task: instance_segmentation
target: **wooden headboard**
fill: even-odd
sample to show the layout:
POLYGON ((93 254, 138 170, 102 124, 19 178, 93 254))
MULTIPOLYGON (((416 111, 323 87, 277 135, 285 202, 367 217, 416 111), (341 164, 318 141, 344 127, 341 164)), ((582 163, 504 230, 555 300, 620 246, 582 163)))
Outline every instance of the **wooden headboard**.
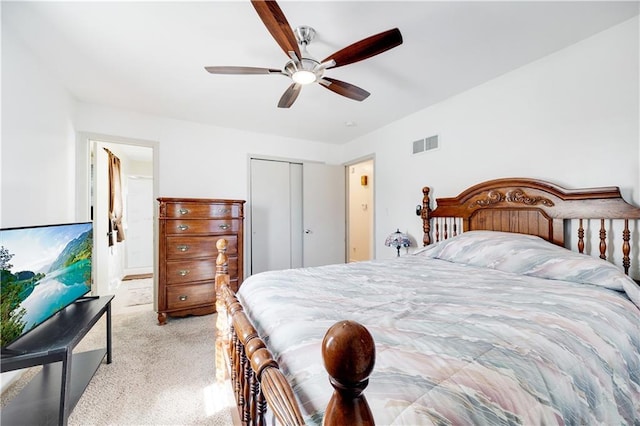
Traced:
POLYGON ((427 245, 470 230, 488 230, 519 233, 539 236, 557 245, 566 246, 565 242, 566 224, 573 220, 578 221, 577 234, 577 248, 580 253, 584 253, 585 235, 584 220, 599 220, 599 257, 606 259, 607 249, 607 234, 608 220, 622 220, 622 265, 627 275, 631 264, 631 233, 628 221, 640 219, 640 208, 627 203, 622 197, 618 187, 607 187, 580 189, 566 189, 546 181, 523 178, 504 178, 487 181, 473 186, 464 191, 456 197, 436 199, 436 209, 430 209, 429 187, 423 188, 423 204, 420 212, 423 222, 423 244, 427 245))

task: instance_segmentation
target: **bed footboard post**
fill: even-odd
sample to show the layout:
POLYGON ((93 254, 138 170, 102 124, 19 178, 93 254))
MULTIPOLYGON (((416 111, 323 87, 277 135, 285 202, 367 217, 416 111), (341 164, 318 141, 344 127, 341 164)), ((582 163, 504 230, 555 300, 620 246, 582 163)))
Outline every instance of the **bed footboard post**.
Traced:
POLYGON ((371 335, 365 327, 355 321, 340 321, 332 326, 326 333, 322 343, 322 354, 325 367, 329 375, 331 384, 334 388, 334 392, 327 406, 323 420, 323 426, 336 425, 374 425, 374 419, 365 397, 362 393, 368 384, 368 379, 373 369, 375 362, 375 344, 371 335))
POLYGON ((227 355, 229 352, 229 326, 227 317, 227 313, 222 292, 222 288, 229 285, 230 279, 228 272, 228 259, 226 255, 228 244, 227 240, 223 239, 219 239, 216 243, 216 247, 219 251, 216 260, 215 288, 216 298, 216 310, 217 314, 216 321, 215 339, 216 350, 215 354, 216 370, 216 380, 223 381, 228 378, 227 369, 228 364, 227 355))

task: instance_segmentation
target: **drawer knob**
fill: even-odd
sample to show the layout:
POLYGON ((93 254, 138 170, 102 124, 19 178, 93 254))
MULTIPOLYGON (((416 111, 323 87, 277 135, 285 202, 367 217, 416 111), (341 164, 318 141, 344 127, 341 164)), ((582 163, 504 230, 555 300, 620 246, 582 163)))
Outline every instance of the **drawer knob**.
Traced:
POLYGON ((182 231, 188 230, 189 228, 189 226, 187 225, 181 224, 177 226, 178 229, 182 231))
POLYGON ((224 230, 229 229, 231 225, 227 224, 221 224, 220 223, 219 228, 224 230))
POLYGON ((179 212, 181 215, 185 215, 189 213, 189 210, 185 208, 181 208, 180 207, 179 212))
POLYGON ((184 276, 188 275, 190 271, 188 270, 179 270, 177 275, 184 276))
POLYGON ((178 245, 177 248, 179 251, 184 252, 188 251, 189 250, 189 246, 187 245, 178 245))
POLYGON ((187 296, 185 295, 180 295, 179 298, 180 301, 185 301, 187 300, 187 296))

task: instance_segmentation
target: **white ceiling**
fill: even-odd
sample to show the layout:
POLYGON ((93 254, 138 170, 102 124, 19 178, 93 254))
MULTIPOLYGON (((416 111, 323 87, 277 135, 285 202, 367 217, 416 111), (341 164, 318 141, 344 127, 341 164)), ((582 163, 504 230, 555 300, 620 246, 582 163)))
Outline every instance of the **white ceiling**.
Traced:
POLYGON ((290 137, 342 144, 396 120, 515 69, 639 14, 639 1, 612 2, 576 1, 541 2, 507 1, 488 2, 432 1, 282 1, 278 2, 292 27, 303 25, 315 27, 317 34, 308 51, 319 59, 368 36, 396 27, 403 33, 404 44, 370 59, 326 71, 326 76, 349 82, 372 93, 363 103, 347 99, 316 84, 305 87, 291 109, 277 109, 278 100, 291 81, 280 75, 211 75, 203 69, 210 64, 282 68, 288 59, 268 32, 249 1, 144 2, 9 2, 2 0, 2 29, 13 32, 40 60, 44 70, 60 80, 77 100, 168 117, 290 137))

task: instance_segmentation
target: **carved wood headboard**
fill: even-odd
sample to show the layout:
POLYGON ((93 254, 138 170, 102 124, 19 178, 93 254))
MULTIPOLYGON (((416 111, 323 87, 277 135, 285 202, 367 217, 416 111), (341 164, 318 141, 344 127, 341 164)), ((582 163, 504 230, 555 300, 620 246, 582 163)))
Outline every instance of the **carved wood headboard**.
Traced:
POLYGON ((473 186, 464 191, 456 197, 436 199, 437 208, 430 210, 429 187, 423 188, 423 202, 421 212, 424 233, 423 240, 424 245, 454 236, 458 233, 473 230, 489 230, 536 235, 558 245, 565 246, 565 224, 571 220, 578 220, 578 251, 583 254, 585 245, 583 220, 600 219, 599 244, 600 257, 606 260, 607 244, 607 233, 606 220, 618 219, 623 222, 622 241, 622 264, 627 274, 630 266, 631 234, 628 221, 640 219, 640 208, 627 203, 622 197, 618 187, 605 187, 570 190, 545 181, 525 178, 504 178, 487 181, 473 186))

